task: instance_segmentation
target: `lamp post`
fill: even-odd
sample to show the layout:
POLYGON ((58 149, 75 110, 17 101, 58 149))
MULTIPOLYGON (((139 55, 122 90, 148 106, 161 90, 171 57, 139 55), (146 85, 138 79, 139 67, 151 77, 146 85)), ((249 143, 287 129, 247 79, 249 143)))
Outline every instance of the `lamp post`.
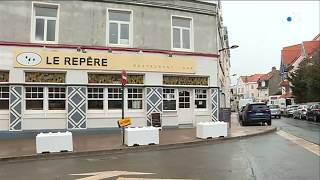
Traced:
MULTIPOLYGON (((226 81, 230 82, 229 81, 225 79, 228 77, 230 78, 230 76, 226 74, 225 75, 225 70, 223 66, 221 61, 224 59, 225 55, 225 53, 223 53, 223 56, 221 59, 221 55, 222 53, 220 53, 230 49, 235 49, 239 47, 238 45, 231 45, 233 46, 226 47, 218 50, 219 55, 219 59, 218 59, 220 68, 221 68, 222 73, 223 77, 224 77, 222 81, 220 80, 219 73, 219 67, 218 67, 217 71, 218 69, 218 78, 221 84, 220 85, 222 92, 220 93, 226 95, 224 87, 227 86, 227 89, 228 87, 228 85, 226 85, 226 81)), ((223 100, 224 102, 224 106, 225 108, 227 101, 226 103, 226 98, 225 95, 223 100)), ((230 96, 229 92, 228 94, 227 92, 227 96, 230 96)), ((231 75, 233 76, 237 75, 235 74, 231 75)), ((228 91, 230 90, 226 90, 228 91)), ((230 97, 229 98, 230 100, 230 97)))

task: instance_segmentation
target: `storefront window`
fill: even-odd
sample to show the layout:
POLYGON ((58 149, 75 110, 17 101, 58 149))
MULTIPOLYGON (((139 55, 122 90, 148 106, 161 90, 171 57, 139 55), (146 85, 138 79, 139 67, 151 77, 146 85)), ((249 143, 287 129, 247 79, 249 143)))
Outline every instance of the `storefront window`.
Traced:
POLYGON ((163 89, 163 110, 176 110, 176 102, 175 89, 163 89))
POLYGON ((142 88, 128 88, 128 109, 143 109, 142 104, 143 96, 143 92, 142 88))
POLYGON ((65 110, 66 94, 66 88, 64 87, 49 87, 48 90, 48 109, 51 110, 65 110))
POLYGON ((26 110, 43 110, 44 91, 44 88, 42 87, 32 86, 34 87, 26 87, 25 90, 26 108, 26 110))
POLYGON ((8 110, 9 108, 9 87, 7 86, 0 86, 0 110, 8 110))
POLYGON ((103 110, 104 94, 104 88, 88 88, 88 109, 91 110, 103 110))
POLYGON ((121 88, 108 88, 108 109, 110 110, 121 109, 122 107, 122 92, 121 88))
POLYGON ((195 89, 195 108, 201 109, 205 109, 207 106, 207 90, 205 89, 195 89))

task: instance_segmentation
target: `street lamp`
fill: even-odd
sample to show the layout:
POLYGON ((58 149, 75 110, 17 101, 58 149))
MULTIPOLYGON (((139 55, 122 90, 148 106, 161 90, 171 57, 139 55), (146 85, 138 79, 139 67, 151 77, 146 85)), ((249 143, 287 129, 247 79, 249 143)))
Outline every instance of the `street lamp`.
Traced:
POLYGON ((230 47, 223 48, 217 51, 219 51, 219 52, 230 49, 234 49, 240 47, 237 45, 233 45, 230 47))

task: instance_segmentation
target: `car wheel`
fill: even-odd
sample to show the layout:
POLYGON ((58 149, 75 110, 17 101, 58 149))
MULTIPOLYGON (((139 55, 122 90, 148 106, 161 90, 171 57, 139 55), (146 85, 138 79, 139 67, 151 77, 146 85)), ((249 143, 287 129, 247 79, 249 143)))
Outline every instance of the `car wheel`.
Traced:
POLYGON ((268 122, 267 120, 267 125, 270 126, 271 126, 271 118, 268 122))

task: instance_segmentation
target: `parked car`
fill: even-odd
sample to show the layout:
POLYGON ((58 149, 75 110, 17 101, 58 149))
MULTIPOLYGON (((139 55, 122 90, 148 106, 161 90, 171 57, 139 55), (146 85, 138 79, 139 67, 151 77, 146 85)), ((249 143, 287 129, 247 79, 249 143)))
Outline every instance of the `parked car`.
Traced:
POLYGON ((279 105, 268 105, 269 110, 270 108, 271 113, 271 117, 279 118, 280 120, 281 116, 281 112, 280 107, 279 105))
POLYGON ((307 105, 299 105, 298 108, 293 111, 293 118, 302 119, 306 119, 307 110, 309 106, 307 105))
POLYGON ((239 110, 238 114, 239 120, 240 122, 242 119, 242 115, 244 114, 242 114, 245 107, 246 106, 242 106, 239 110))
POLYGON ((310 119, 316 122, 319 121, 320 121, 320 103, 317 103, 312 105, 308 108, 307 112, 306 117, 307 120, 311 120, 310 119))
POLYGON ((298 105, 291 105, 287 106, 287 107, 284 112, 284 116, 288 117, 292 117, 293 115, 293 111, 296 110, 294 109, 298 107, 298 105))
POLYGON ((249 123, 253 123, 260 122, 265 123, 265 122, 269 125, 271 125, 271 112, 267 105, 263 103, 249 103, 251 104, 247 104, 243 111, 242 121, 241 121, 243 126, 245 126, 249 124, 249 123))

